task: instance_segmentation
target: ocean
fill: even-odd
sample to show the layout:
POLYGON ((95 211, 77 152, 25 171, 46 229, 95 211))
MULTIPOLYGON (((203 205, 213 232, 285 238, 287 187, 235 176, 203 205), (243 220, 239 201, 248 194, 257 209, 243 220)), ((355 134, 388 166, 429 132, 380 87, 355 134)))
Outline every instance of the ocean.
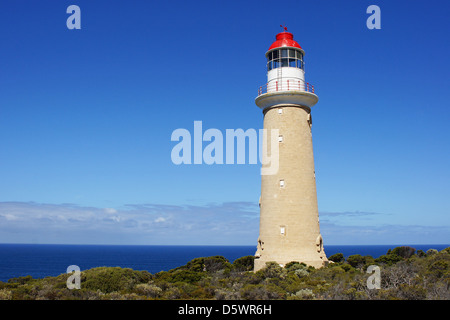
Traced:
MULTIPOLYGON (((78 265, 81 271, 96 267, 105 266, 131 268, 135 270, 146 270, 153 274, 162 271, 166 271, 184 265, 194 258, 218 255, 223 256, 231 262, 240 257, 254 254, 257 246, 168 246, 146 245, 68 245, 46 244, 0 244, 0 281, 6 282, 11 278, 30 275, 34 278, 43 278, 49 276, 56 276, 66 272, 69 265, 78 265)), ((401 245, 329 245, 324 248, 328 257, 336 253, 343 253, 345 257, 355 254, 370 255, 375 258, 386 253, 388 249, 392 249, 401 245)), ((430 248, 440 251, 450 245, 407 245, 426 252, 430 248)))

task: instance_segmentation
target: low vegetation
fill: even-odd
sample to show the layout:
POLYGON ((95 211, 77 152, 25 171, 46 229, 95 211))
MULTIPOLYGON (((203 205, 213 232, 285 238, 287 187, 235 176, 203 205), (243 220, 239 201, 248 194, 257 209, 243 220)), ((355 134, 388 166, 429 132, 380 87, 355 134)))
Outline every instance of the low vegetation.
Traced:
POLYGON ((29 276, 10 279, 8 282, 0 282, 0 299, 24 300, 57 299, 92 299, 96 300, 127 299, 252 299, 386 299, 450 299, 450 247, 439 252, 432 249, 425 252, 409 247, 398 247, 375 259, 370 256, 353 255, 346 258, 339 253, 329 257, 330 263, 325 267, 318 269, 296 262, 292 262, 283 267, 274 262, 269 263, 261 270, 253 272, 253 256, 245 256, 230 263, 225 257, 219 256, 197 258, 178 268, 153 274, 146 271, 136 271, 128 268, 110 267, 98 267, 81 272, 81 289, 68 289, 66 285, 69 274, 36 279, 29 276), (366 282, 371 275, 366 270, 371 265, 380 266, 381 282, 381 289, 369 289, 366 282))

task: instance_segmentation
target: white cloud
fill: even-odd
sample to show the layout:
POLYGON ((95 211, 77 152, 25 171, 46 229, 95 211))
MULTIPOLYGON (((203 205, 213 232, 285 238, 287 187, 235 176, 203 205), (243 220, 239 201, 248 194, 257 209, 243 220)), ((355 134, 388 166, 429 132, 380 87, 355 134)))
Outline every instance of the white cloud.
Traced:
POLYGON ((0 202, 0 242, 19 242, 24 243, 37 241, 43 243, 83 243, 128 244, 248 244, 256 241, 258 229, 258 209, 257 204, 239 202, 233 203, 211 204, 203 206, 196 206, 190 205, 182 206, 155 204, 126 205, 120 208, 100 208, 79 206, 72 204, 46 204, 31 202, 0 202))
POLYGON ((2 213, 2 218, 3 216, 6 220, 10 221, 15 220, 19 220, 20 218, 15 215, 7 213, 3 214, 2 213))
MULTIPOLYGON (((259 209, 257 203, 239 202, 213 203, 204 205, 129 204, 119 208, 100 208, 79 206, 72 204, 46 204, 31 202, 0 202, 0 242, 39 243, 144 244, 200 244, 249 245, 256 244, 259 231, 259 209)), ((382 216, 382 213, 356 212, 319 213, 321 217, 320 225, 325 244, 374 244, 413 243, 421 244, 440 243, 448 243, 449 226, 397 225, 371 221, 368 217, 382 216)))
POLYGON ((320 216, 339 217, 344 216, 357 217, 368 216, 381 215, 385 215, 382 213, 371 212, 357 211, 347 211, 343 212, 320 212, 320 216))
POLYGON ((361 244, 441 244, 448 244, 449 241, 448 234, 450 234, 450 226, 444 226, 406 225, 382 224, 372 224, 348 225, 326 221, 321 221, 321 231, 325 244, 340 244, 344 245, 361 244))
POLYGON ((117 213, 117 210, 113 208, 104 208, 104 212, 108 214, 113 214, 117 213))

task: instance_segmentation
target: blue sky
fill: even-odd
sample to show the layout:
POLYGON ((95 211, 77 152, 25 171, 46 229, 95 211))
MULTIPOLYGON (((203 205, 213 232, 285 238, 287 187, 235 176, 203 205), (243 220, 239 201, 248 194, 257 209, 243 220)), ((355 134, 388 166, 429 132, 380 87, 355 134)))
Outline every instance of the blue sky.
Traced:
POLYGON ((285 24, 306 52, 306 79, 315 86, 320 101, 313 109, 313 139, 321 229, 325 244, 408 244, 449 243, 450 146, 450 80, 449 1, 284 1, 282 5, 274 5, 273 1, 76 1, 50 0, 35 1, 5 0, 0 5, 0 243, 199 244, 256 245, 259 221, 260 165, 174 165, 170 157, 172 148, 171 133, 179 127, 193 131, 194 121, 202 121, 204 129, 262 129, 262 113, 254 103, 258 87, 266 82, 265 52, 285 24), (81 7, 81 30, 68 30, 66 9, 71 3, 81 7), (373 3, 381 8, 381 30, 368 30, 366 8, 373 3))

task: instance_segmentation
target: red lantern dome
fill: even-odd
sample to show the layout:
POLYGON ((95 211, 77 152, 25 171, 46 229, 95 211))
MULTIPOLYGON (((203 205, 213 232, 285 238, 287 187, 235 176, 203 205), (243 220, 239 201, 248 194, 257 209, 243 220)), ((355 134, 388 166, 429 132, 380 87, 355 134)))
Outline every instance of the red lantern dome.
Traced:
POLYGON ((303 50, 299 44, 293 39, 293 34, 285 31, 280 33, 276 35, 276 41, 273 42, 269 49, 270 50, 277 48, 284 47, 293 47, 298 48, 303 50))

